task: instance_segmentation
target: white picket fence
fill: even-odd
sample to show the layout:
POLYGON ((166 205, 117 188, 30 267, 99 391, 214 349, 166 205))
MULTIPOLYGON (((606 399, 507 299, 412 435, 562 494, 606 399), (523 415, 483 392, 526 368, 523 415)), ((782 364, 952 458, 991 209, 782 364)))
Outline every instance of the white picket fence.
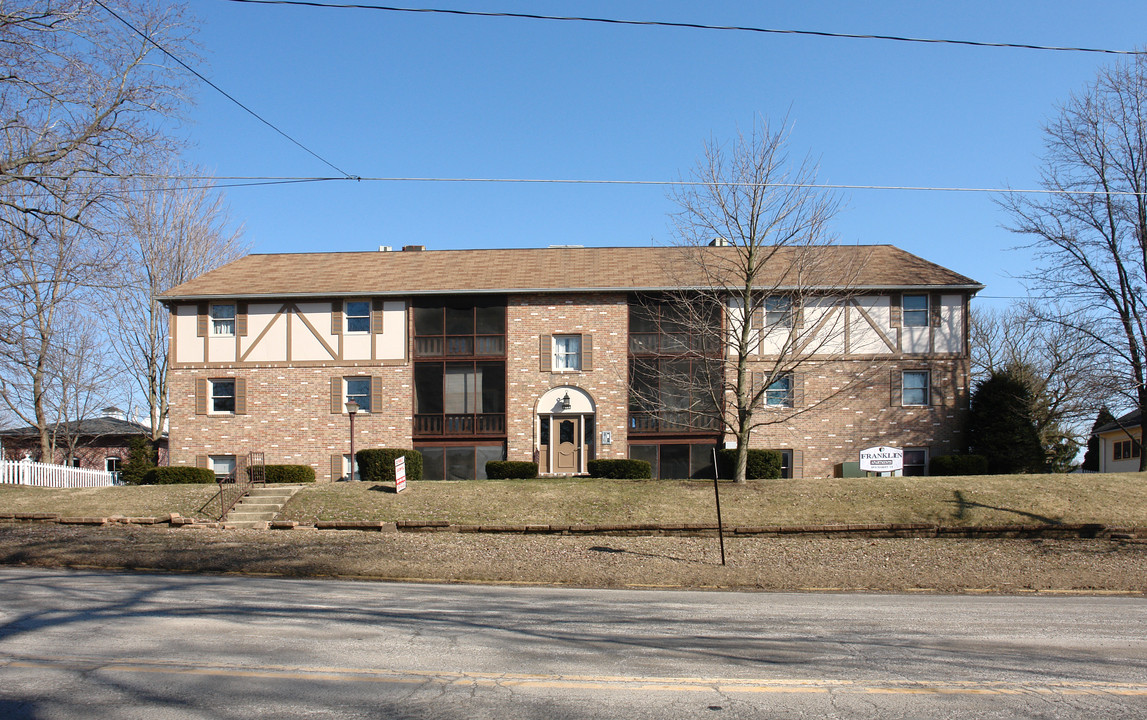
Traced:
POLYGON ((116 485, 116 473, 107 471, 33 462, 28 460, 21 461, 0 461, 0 484, 10 484, 60 488, 99 487, 116 485))

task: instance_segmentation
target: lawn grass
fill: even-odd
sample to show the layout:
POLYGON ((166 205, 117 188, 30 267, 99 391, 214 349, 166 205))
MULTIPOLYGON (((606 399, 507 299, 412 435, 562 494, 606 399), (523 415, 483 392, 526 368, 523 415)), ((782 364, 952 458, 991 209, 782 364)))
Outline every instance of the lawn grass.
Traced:
MULTIPOLYGON (((1115 474, 775 480, 720 485, 724 523, 734 526, 925 522, 961 526, 1043 523, 1098 523, 1110 526, 1147 527, 1147 476, 1137 473, 1115 474)), ((396 495, 392 488, 366 482, 307 485, 286 506, 282 518, 309 524, 320 520, 441 521, 462 524, 584 524, 707 523, 716 521, 711 481, 635 481, 570 478, 563 479, 410 483, 408 491, 396 495)), ((192 517, 211 517, 213 508, 203 507, 215 494, 215 486, 155 486, 65 490, 0 486, 0 512, 51 512, 67 516, 153 516, 173 512, 192 517)))

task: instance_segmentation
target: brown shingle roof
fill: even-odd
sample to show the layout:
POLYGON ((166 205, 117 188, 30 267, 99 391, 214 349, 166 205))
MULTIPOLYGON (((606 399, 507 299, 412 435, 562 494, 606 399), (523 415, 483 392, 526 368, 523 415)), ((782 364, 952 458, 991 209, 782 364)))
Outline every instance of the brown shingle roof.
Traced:
MULTIPOLYGON (((171 300, 222 297, 394 295, 501 292, 665 289, 692 285, 705 286, 695 263, 687 261, 678 247, 631 247, 597 248, 558 247, 539 249, 512 249, 278 254, 251 254, 163 293, 161 298, 171 300)), ((852 287, 875 288, 943 287, 976 290, 983 288, 978 282, 887 244, 871 246, 831 246, 816 249, 843 265, 861 263, 864 270, 852 287)), ((827 288, 841 285, 841 278, 824 277, 811 284, 827 288)), ((730 254, 734 248, 705 248, 702 252, 730 254)))

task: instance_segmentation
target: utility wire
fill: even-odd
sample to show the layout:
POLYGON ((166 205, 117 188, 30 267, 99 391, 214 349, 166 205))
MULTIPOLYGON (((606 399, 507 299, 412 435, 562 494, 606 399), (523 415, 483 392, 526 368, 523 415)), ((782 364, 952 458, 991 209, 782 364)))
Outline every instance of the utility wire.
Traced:
MULTIPOLYGON (((709 186, 725 188, 748 187, 777 188, 799 188, 825 190, 848 190, 973 193, 1035 195, 1132 196, 1147 196, 1147 191, 1036 189, 977 187, 885 185, 822 183, 772 183, 716 182, 681 180, 574 179, 450 177, 368 177, 354 176, 332 177, 278 176, 217 176, 195 175, 122 174, 118 175, 101 175, 92 179, 126 179, 191 182, 200 181, 211 183, 215 187, 238 187, 343 181, 396 183, 482 183, 515 184, 612 185, 694 187, 709 186), (229 184, 216 184, 224 180, 229 184)), ((56 176, 43 176, 47 179, 64 179, 56 176)))
POLYGON ((243 110, 310 155, 342 175, 347 179, 355 179, 355 177, 346 172, 307 147, 300 142, 244 104, 156 42, 150 37, 111 9, 100 0, 94 2, 134 32, 174 61, 243 110))
POLYGON ((644 26, 808 36, 838 39, 856 39, 967 46, 1065 52, 1077 52, 1128 55, 1147 54, 1147 51, 1117 50, 1113 49, 993 42, 870 34, 837 33, 822 31, 764 28, 759 27, 662 21, 646 21, 580 16, 555 16, 525 13, 491 12, 435 8, 417 8, 349 3, 325 3, 308 0, 228 0, 232 2, 252 4, 298 6, 328 9, 354 9, 393 12, 524 19, 552 21, 602 23, 616 25, 644 26))

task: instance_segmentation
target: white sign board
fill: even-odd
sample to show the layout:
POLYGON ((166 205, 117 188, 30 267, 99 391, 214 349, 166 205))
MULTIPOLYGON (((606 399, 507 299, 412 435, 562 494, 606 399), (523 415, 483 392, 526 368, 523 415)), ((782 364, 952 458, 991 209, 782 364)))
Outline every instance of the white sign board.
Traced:
POLYGON ((406 489, 406 482, 405 459, 404 455, 395 459, 396 492, 400 492, 406 489))
POLYGON ((899 448, 881 446, 867 449, 860 451, 860 471, 891 472, 901 471, 903 467, 903 451, 899 448))

